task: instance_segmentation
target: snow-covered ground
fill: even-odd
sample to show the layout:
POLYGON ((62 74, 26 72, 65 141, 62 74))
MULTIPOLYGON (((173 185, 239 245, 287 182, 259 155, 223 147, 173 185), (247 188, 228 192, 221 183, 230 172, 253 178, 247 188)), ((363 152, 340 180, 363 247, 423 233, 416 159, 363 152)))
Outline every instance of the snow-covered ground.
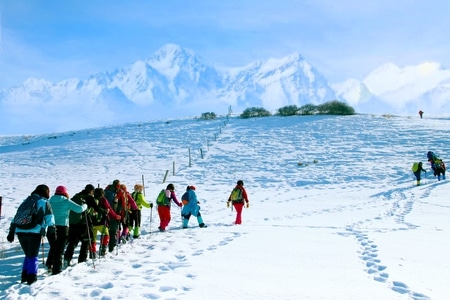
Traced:
POLYGON ((209 121, 187 120, 143 123, 37 136, 0 138, 0 194, 3 198, 0 238, 0 299, 330 299, 447 299, 450 294, 448 255, 450 248, 450 209, 448 180, 438 181, 432 175, 426 162, 426 153, 432 149, 446 161, 450 148, 448 137, 450 119, 427 119, 366 115, 355 116, 273 117, 246 120, 234 118, 209 121), (17 239, 12 244, 6 241, 7 230, 18 205, 38 184, 48 184, 53 192, 57 185, 66 185, 71 195, 82 190, 88 182, 103 187, 118 178, 130 188, 143 179, 145 184, 146 199, 153 202, 159 191, 170 182, 175 184, 179 198, 187 185, 195 185, 204 220, 208 227, 201 230, 192 218, 189 229, 181 230, 180 208, 172 205, 172 221, 165 233, 157 232, 159 219, 155 209, 143 208, 143 235, 103 258, 75 265, 54 276, 48 276, 41 262, 38 281, 30 286, 19 283, 23 254, 17 239), (235 213, 226 207, 226 199, 239 178, 243 180, 250 198, 250 208, 243 210, 243 225, 233 225, 235 213), (420 186, 416 186, 411 169, 412 161, 424 161, 427 171, 420 186))

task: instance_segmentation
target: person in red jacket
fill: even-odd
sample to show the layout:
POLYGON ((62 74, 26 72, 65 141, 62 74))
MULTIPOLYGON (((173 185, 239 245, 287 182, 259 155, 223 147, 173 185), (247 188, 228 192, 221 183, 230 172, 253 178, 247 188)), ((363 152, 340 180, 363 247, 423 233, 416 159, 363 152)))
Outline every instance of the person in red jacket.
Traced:
POLYGON ((227 207, 230 207, 231 202, 236 212, 236 217, 235 224, 240 225, 238 224, 242 224, 242 212, 244 205, 244 203, 248 209, 249 205, 249 202, 247 194, 242 180, 237 180, 237 184, 231 193, 228 199, 227 203, 227 207))

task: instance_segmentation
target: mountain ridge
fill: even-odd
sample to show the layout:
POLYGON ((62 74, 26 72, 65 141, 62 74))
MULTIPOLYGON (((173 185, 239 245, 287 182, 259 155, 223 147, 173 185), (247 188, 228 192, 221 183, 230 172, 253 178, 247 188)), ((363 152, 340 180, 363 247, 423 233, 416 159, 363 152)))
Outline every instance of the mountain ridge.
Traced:
POLYGON ((34 111, 41 111, 45 117, 39 121, 48 129, 57 131, 71 129, 68 120, 75 122, 75 129, 84 128, 84 123, 103 125, 145 119, 199 115, 206 110, 224 114, 231 105, 235 111, 241 111, 248 107, 263 107, 273 112, 279 108, 288 105, 320 104, 332 100, 344 101, 353 106, 357 112, 374 113, 410 114, 422 109, 429 113, 438 112, 449 105, 444 96, 450 93, 450 88, 446 82, 450 77, 450 70, 446 70, 436 63, 428 62, 415 66, 399 67, 393 63, 388 63, 378 68, 366 76, 363 80, 351 79, 341 83, 330 84, 326 78, 299 53, 294 53, 282 58, 272 58, 256 61, 239 68, 224 68, 218 69, 208 64, 197 54, 176 44, 166 44, 146 59, 137 61, 110 71, 98 72, 85 79, 72 78, 55 83, 42 79, 28 78, 23 84, 0 91, 0 99, 2 110, 2 118, 7 126, 23 130, 27 127, 20 122, 19 117, 26 116, 31 122, 38 119, 27 115, 34 111), (72 112, 82 112, 79 116, 72 112), (435 96, 440 101, 433 101, 435 96), (98 110, 103 112, 99 117, 98 110))

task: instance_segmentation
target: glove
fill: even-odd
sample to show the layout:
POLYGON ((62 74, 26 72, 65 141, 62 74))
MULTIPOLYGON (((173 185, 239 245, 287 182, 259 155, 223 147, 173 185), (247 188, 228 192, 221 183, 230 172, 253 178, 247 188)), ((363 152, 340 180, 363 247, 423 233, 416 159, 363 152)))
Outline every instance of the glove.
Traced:
POLYGON ((15 229, 10 228, 9 232, 7 236, 7 241, 11 243, 14 241, 15 229))
POLYGON ((150 208, 153 208, 153 203, 150 203, 150 208))
POLYGON ((182 207, 182 204, 181 203, 177 206, 182 207))
POLYGON ((249 208, 249 202, 246 202, 246 208, 249 208))
POLYGON ((119 214, 116 218, 117 221, 120 221, 121 220, 121 216, 119 214))
POLYGON ((230 201, 227 201, 227 208, 231 207, 230 206, 230 201))

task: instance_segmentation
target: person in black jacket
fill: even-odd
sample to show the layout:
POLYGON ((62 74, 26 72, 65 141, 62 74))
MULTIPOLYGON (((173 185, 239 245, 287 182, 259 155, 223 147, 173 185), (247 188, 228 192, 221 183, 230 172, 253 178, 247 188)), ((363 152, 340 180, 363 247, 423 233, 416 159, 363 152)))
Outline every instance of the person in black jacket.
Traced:
POLYGON ((80 241, 81 243, 78 259, 78 263, 86 261, 90 250, 90 258, 96 257, 95 256, 96 251, 91 246, 93 238, 92 222, 91 221, 89 212, 93 210, 96 211, 103 210, 97 204, 93 196, 95 188, 92 184, 87 184, 85 188, 80 192, 74 195, 71 200, 80 205, 83 203, 87 204, 88 208, 85 212, 81 213, 70 212, 69 219, 69 234, 68 243, 64 255, 64 266, 67 267, 71 262, 75 249, 80 241))

